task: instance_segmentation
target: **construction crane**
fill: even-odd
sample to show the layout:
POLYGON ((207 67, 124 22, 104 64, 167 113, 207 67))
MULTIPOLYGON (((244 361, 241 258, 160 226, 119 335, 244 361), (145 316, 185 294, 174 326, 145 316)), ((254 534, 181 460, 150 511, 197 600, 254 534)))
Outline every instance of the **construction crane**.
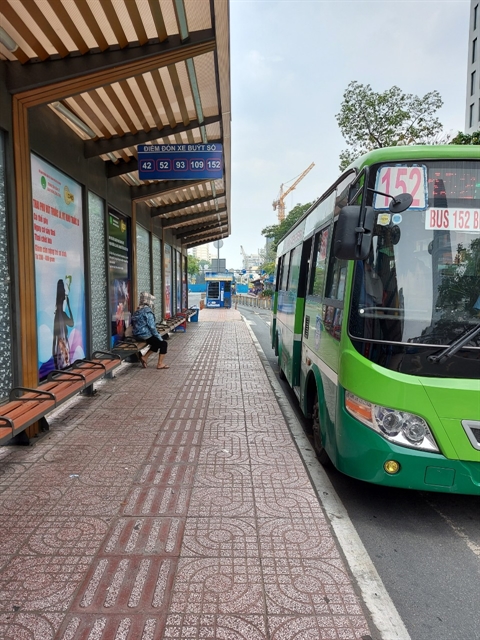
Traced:
POLYGON ((315 165, 312 161, 312 164, 304 171, 298 177, 292 185, 283 193, 283 183, 280 187, 280 191, 277 199, 272 202, 274 211, 278 209, 278 222, 281 223, 285 218, 285 205, 284 201, 286 197, 290 192, 294 190, 299 183, 315 165))

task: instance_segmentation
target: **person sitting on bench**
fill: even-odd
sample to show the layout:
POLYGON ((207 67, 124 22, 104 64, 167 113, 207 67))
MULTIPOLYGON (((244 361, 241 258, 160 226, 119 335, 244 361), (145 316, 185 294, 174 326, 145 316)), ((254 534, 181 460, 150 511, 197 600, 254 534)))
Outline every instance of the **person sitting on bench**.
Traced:
POLYGON ((133 336, 138 341, 144 341, 151 347, 145 356, 141 354, 140 359, 143 368, 146 368, 148 359, 151 353, 158 352, 158 356, 157 369, 168 369, 169 367, 164 364, 164 359, 167 352, 168 343, 161 337, 156 328, 154 312, 154 303, 155 297, 151 294, 147 292, 141 292, 140 297, 139 306, 133 314, 131 319, 133 336))

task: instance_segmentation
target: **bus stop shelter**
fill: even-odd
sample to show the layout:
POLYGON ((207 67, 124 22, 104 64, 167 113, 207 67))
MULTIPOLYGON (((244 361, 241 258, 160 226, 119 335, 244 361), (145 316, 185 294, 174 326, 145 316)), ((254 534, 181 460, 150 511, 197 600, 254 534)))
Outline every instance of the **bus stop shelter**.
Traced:
POLYGON ((150 290, 157 296, 156 312, 166 318, 187 305, 187 249, 230 235, 230 106, 229 3, 225 0, 202 1, 194 0, 34 0, 27 2, 4 0, 0 7, 0 273, 2 281, 0 343, 0 396, 6 396, 13 385, 33 387, 38 384, 51 339, 55 293, 48 283, 63 279, 69 287, 75 326, 69 329, 71 356, 111 347, 116 330, 135 307, 139 291, 150 290), (137 146, 142 145, 222 145, 222 177, 213 179, 143 179, 139 173, 137 146), (72 345, 74 329, 78 344, 72 345))

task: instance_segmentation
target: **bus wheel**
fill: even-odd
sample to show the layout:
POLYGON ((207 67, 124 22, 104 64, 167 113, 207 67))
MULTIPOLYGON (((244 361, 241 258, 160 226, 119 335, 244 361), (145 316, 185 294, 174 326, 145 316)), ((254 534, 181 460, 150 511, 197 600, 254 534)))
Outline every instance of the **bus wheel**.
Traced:
POLYGON ((323 445, 321 436, 320 421, 320 417, 318 395, 316 395, 313 407, 312 420, 313 444, 316 456, 320 463, 325 466, 330 463, 330 459, 323 445))
POLYGON ((280 380, 285 381, 286 379, 285 373, 284 372, 279 363, 279 376, 280 380))

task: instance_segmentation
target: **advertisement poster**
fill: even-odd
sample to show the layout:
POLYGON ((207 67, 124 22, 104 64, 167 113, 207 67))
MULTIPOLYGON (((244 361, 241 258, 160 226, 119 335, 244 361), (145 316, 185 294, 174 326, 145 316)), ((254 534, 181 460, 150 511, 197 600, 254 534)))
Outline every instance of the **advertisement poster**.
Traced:
POLYGON ((112 341, 112 347, 125 337, 125 332, 130 324, 130 273, 128 219, 124 216, 109 209, 108 220, 109 269, 110 281, 110 306, 112 341))
POLYGON ((164 246, 164 262, 165 294, 165 311, 164 315, 165 319, 171 318, 171 308, 172 286, 172 251, 171 246, 165 243, 164 246))
POLYGON ((50 371, 64 369, 78 359, 84 358, 86 354, 86 326, 82 199, 82 186, 32 153, 31 161, 36 292, 36 305, 38 369, 39 379, 45 378, 50 371))

